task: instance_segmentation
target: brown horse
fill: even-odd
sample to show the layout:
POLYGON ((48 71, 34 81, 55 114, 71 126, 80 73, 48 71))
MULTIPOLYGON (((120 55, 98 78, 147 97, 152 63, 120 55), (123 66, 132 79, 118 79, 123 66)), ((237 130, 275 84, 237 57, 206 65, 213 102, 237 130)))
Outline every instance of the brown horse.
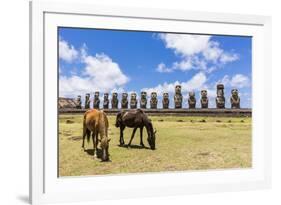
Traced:
POLYGON ((83 125, 83 138, 82 147, 85 152, 84 144, 85 138, 87 135, 87 140, 89 143, 91 134, 92 132, 92 137, 94 149, 94 158, 98 157, 97 156, 97 150, 98 142, 100 142, 100 146, 102 150, 102 155, 101 157, 102 161, 108 161, 109 159, 109 153, 108 151, 110 138, 109 140, 108 135, 108 125, 109 127, 108 119, 105 113, 101 110, 92 109, 85 112, 84 116, 83 125), (100 140, 98 137, 99 133, 100 135, 100 140))

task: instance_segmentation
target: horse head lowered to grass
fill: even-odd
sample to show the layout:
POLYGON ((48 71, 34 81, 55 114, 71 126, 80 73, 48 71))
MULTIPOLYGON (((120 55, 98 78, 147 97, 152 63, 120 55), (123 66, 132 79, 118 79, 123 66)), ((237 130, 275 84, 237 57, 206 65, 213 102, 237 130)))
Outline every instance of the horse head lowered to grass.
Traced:
POLYGON ((109 159, 109 150, 108 152, 109 147, 109 143, 110 139, 108 137, 108 129, 109 125, 107 116, 106 115, 102 110, 93 109, 85 112, 83 122, 83 138, 82 147, 85 151, 84 144, 85 138, 87 135, 87 141, 89 142, 91 134, 92 132, 92 136, 94 151, 94 157, 97 157, 97 147, 99 142, 100 142, 101 150, 102 150, 101 159, 103 161, 108 161, 109 159), (100 135, 100 139, 99 140, 98 135, 100 135))
POLYGON ((144 126, 146 128, 148 137, 147 140, 149 144, 151 149, 154 150, 156 147, 155 142, 156 138, 155 133, 156 135, 156 130, 153 129, 153 126, 151 121, 144 112, 143 110, 139 109, 136 110, 132 110, 119 112, 116 117, 116 121, 115 126, 120 128, 120 145, 124 145, 125 144, 123 134, 125 127, 134 128, 131 138, 128 144, 128 147, 130 147, 135 134, 137 128, 140 128, 140 144, 143 148, 144 147, 143 140, 143 130, 144 126))

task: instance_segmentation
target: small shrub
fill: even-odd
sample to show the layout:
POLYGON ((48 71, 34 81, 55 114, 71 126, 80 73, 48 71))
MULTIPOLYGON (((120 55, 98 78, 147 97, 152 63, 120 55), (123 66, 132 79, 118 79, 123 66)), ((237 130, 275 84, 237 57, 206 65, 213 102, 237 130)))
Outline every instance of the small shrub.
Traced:
POLYGON ((67 125, 68 124, 71 124, 75 122, 72 120, 66 120, 67 125))
POLYGON ((244 123, 244 120, 239 121, 242 123, 244 123))
POLYGON ((207 120, 203 119, 198 122, 200 122, 205 123, 206 121, 207 120))
POLYGON ((219 123, 223 121, 220 120, 216 120, 216 122, 218 122, 219 123))
POLYGON ((184 121, 180 119, 181 120, 177 120, 177 122, 184 122, 184 121))
POLYGON ((228 123, 231 123, 233 121, 229 120, 228 119, 228 123))

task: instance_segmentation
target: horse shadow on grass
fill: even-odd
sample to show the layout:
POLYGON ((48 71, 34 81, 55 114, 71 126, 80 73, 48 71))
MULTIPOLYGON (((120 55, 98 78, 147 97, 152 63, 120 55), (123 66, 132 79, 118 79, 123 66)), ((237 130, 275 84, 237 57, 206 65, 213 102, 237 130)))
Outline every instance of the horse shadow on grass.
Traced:
POLYGON ((131 146, 125 145, 118 145, 119 147, 129 149, 151 149, 149 147, 138 145, 129 145, 131 146))

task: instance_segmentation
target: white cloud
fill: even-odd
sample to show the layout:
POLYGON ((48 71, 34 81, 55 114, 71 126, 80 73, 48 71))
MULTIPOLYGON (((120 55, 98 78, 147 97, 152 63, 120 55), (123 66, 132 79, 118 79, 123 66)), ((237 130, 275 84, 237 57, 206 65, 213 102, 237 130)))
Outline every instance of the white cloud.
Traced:
POLYGON ((79 94, 84 94, 88 92, 100 91, 101 92, 111 92, 115 91, 122 92, 124 91, 123 86, 130 80, 122 71, 118 63, 113 61, 110 57, 105 54, 97 54, 93 56, 89 55, 86 50, 86 45, 81 50, 81 62, 86 65, 82 70, 82 77, 74 73, 70 76, 60 76, 60 83, 59 81, 60 89, 60 96, 71 96, 79 94))
POLYGON ((70 63, 74 60, 78 58, 79 52, 75 49, 73 45, 67 44, 69 43, 61 39, 59 41, 59 58, 69 63, 70 63))
POLYGON ((250 79, 246 76, 242 74, 237 74, 235 75, 231 77, 230 77, 227 75, 225 75, 222 79, 217 82, 217 84, 220 83, 224 84, 227 87, 240 88, 249 87, 250 85, 250 79))
POLYGON ((151 88, 143 88, 142 91, 146 91, 150 96, 151 92, 157 92, 158 95, 162 95, 164 92, 173 93, 174 93, 176 84, 177 85, 181 85, 182 87, 182 93, 186 93, 189 91, 197 91, 207 87, 206 82, 207 82, 207 78, 205 74, 202 72, 198 72, 200 73, 195 74, 189 81, 183 82, 176 81, 172 83, 166 83, 168 82, 163 83, 151 88))
POLYGON ((238 55, 234 53, 229 53, 225 51, 221 48, 219 43, 211 39, 213 37, 205 35, 179 34, 158 34, 159 38, 165 43, 166 48, 172 49, 176 55, 180 55, 180 61, 174 62, 170 68, 163 63, 159 64, 156 71, 161 72, 171 72, 175 70, 187 71, 192 69, 199 70, 210 73, 227 63, 235 61, 239 59, 238 55), (207 64, 215 64, 210 66, 210 70, 208 67, 207 64))

